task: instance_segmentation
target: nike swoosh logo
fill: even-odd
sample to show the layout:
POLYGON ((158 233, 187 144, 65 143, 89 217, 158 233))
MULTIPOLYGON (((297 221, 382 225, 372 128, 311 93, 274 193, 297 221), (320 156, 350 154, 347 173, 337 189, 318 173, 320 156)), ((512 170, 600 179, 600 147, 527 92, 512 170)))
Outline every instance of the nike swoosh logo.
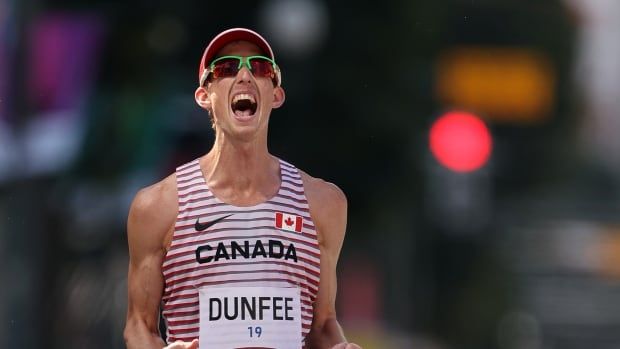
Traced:
POLYGON ((230 215, 223 216, 209 222, 201 223, 199 221, 199 217, 196 221, 194 226, 196 231, 203 231, 226 218, 227 218, 233 215, 234 214, 228 214, 230 215))

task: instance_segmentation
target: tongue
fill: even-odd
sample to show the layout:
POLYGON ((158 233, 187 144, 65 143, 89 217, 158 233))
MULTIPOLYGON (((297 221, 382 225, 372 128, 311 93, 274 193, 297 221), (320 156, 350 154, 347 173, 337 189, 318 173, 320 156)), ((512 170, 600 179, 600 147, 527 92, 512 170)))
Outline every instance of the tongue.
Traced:
POLYGON ((250 109, 247 109, 243 110, 235 110, 234 113, 236 116, 241 117, 247 117, 251 115, 252 115, 252 111, 250 109))

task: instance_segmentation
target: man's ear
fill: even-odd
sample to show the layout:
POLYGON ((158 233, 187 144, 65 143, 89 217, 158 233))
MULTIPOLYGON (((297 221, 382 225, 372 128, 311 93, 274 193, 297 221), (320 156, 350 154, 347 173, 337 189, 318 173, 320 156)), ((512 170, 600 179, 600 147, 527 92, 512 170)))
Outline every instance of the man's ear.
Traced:
POLYGON ((279 108, 284 103, 285 99, 285 93, 284 89, 280 86, 276 86, 274 89, 274 96, 272 108, 275 109, 279 108))
POLYGON ((195 92, 195 100, 198 105, 204 109, 205 109, 210 112, 212 108, 211 101, 208 97, 210 95, 205 87, 198 87, 195 92))

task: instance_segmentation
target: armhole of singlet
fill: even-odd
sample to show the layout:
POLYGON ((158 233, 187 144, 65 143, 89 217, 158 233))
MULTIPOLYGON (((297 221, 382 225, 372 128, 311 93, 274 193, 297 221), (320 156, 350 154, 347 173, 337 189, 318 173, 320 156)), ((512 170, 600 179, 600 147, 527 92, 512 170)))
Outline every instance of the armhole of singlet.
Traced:
MULTIPOLYGON (((298 187, 301 191, 301 196, 306 203, 302 206, 307 212, 308 217, 310 218, 310 222, 313 228, 314 235, 318 245, 318 233, 316 229, 316 225, 314 220, 311 214, 310 205, 308 198, 306 194, 305 187, 302 175, 300 170, 295 166, 285 160, 279 159, 280 163, 281 173, 283 173, 285 169, 290 172, 289 176, 293 177, 299 180, 300 183, 298 187)), ((284 192, 283 184, 281 184, 280 192, 284 192)))
MULTIPOLYGON (((177 232, 177 226, 179 221, 179 217, 182 215, 182 211, 185 206, 182 207, 181 202, 180 191, 181 183, 180 185, 179 173, 186 170, 200 170, 199 162, 200 158, 191 161, 180 166, 175 169, 175 183, 176 189, 177 211, 176 215, 172 229, 172 233, 170 239, 170 243, 166 252, 166 256, 172 247, 174 243, 177 232)), ((189 206, 189 203, 184 204, 189 206)))
POLYGON ((278 159, 279 161, 280 169, 281 185, 280 183, 279 193, 284 193, 284 179, 283 177, 285 174, 293 179, 299 180, 300 184, 297 188, 301 191, 301 195, 306 202, 306 206, 308 206, 308 214, 309 212, 309 207, 302 176, 298 168, 290 163, 282 159, 278 159))

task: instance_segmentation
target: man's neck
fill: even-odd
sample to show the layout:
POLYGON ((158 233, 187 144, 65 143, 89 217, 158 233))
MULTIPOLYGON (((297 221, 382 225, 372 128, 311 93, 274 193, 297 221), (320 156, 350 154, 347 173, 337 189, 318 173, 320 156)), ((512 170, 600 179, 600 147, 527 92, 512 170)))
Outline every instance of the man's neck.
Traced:
POLYGON ((237 205, 253 205, 268 199, 276 193, 280 185, 279 161, 269 153, 266 144, 222 142, 216 141, 212 149, 201 160, 201 166, 207 184, 212 192, 220 199, 226 202, 237 205))

